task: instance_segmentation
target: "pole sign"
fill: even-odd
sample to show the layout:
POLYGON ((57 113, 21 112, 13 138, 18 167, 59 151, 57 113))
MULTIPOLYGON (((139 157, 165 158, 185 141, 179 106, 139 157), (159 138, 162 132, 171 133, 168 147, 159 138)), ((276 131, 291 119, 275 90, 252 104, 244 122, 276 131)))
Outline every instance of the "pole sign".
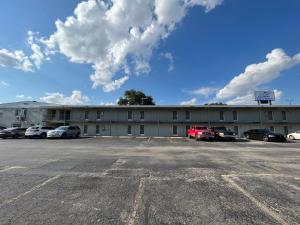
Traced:
POLYGON ((255 101, 275 101, 275 95, 274 91, 255 91, 254 93, 255 97, 255 101))

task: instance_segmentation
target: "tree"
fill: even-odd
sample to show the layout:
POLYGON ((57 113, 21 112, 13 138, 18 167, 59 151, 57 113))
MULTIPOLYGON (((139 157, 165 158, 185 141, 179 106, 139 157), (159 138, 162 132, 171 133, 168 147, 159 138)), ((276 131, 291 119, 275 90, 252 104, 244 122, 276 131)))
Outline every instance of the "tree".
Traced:
POLYGON ((133 89, 132 89, 124 92, 123 97, 119 98, 118 103, 118 105, 155 105, 155 104, 152 97, 150 96, 145 95, 142 91, 137 91, 133 89))
POLYGON ((209 103, 203 104, 207 106, 208 105, 227 105, 227 104, 220 102, 217 102, 213 103, 209 103))

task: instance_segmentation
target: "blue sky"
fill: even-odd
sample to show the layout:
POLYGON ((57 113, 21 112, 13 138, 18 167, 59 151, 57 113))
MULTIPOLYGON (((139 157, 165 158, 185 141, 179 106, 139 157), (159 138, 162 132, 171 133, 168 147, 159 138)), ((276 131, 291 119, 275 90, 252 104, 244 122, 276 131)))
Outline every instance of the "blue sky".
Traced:
POLYGON ((300 2, 296 0, 278 0, 274 1, 262 0, 212 0, 206 1, 187 0, 159 1, 145 0, 146 5, 139 4, 134 1, 117 0, 113 3, 93 0, 87 1, 67 1, 53 0, 49 1, 31 0, 24 1, 10 0, 2 0, 0 4, 1 11, 0 20, 5 22, 0 23, 0 102, 8 102, 26 100, 34 100, 61 103, 80 104, 114 104, 125 90, 133 88, 153 96, 157 104, 201 104, 215 101, 226 102, 230 104, 254 104, 252 97, 253 90, 276 90, 277 104, 300 104, 300 43, 300 2), (66 17, 74 16, 71 25, 66 23, 66 17), (40 50, 33 54, 34 46, 40 50), (131 6, 121 8, 126 3, 131 6), (59 26, 54 22, 61 21, 59 26), (74 15, 76 7, 78 15, 74 15), (136 14, 132 15, 133 8, 136 14))

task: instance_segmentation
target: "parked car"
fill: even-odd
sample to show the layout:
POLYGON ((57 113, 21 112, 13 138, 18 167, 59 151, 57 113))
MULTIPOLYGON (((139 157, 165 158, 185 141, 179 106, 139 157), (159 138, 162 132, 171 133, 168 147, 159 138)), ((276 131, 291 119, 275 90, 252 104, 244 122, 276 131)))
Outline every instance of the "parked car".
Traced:
POLYGON ((300 139, 300 131, 296 131, 296 132, 288 134, 287 137, 292 140, 300 139))
POLYGON ((19 128, 13 127, 15 128, 8 128, 0 131, 0 138, 4 139, 9 138, 16 138, 25 137, 25 133, 27 128, 19 128))
POLYGON ((204 139, 208 140, 212 140, 214 139, 214 135, 212 131, 208 128, 206 126, 194 125, 187 131, 189 139, 190 138, 194 138, 198 141, 199 140, 204 140, 204 139))
POLYGON ((271 141, 277 141, 284 142, 286 141, 286 137, 285 139, 284 135, 278 133, 274 133, 267 129, 252 129, 245 132, 244 133, 245 138, 250 139, 257 140, 261 140, 266 142, 271 141))
POLYGON ((26 130, 25 135, 25 137, 29 138, 33 137, 46 138, 47 136, 47 132, 51 130, 55 130, 54 129, 53 127, 39 126, 32 126, 34 127, 30 127, 26 130))
POLYGON ((77 126, 60 126, 54 130, 48 131, 47 134, 47 138, 65 138, 72 137, 79 138, 80 136, 81 131, 79 127, 77 126))
POLYGON ((225 127, 212 127, 210 128, 214 134, 215 141, 216 140, 224 140, 235 141, 236 139, 236 134, 232 131, 229 129, 225 127))
POLYGON ((0 130, 2 130, 6 129, 6 127, 0 126, 0 130))

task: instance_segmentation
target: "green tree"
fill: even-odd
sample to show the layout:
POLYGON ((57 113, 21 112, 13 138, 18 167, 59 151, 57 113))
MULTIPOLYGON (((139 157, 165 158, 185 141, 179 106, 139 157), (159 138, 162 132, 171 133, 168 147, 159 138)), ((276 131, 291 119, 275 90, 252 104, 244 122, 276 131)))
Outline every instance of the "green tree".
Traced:
POLYGON ((118 100, 118 105, 155 105, 155 104, 152 97, 150 96, 145 95, 142 91, 137 91, 133 89, 132 89, 124 92, 123 96, 118 100))

